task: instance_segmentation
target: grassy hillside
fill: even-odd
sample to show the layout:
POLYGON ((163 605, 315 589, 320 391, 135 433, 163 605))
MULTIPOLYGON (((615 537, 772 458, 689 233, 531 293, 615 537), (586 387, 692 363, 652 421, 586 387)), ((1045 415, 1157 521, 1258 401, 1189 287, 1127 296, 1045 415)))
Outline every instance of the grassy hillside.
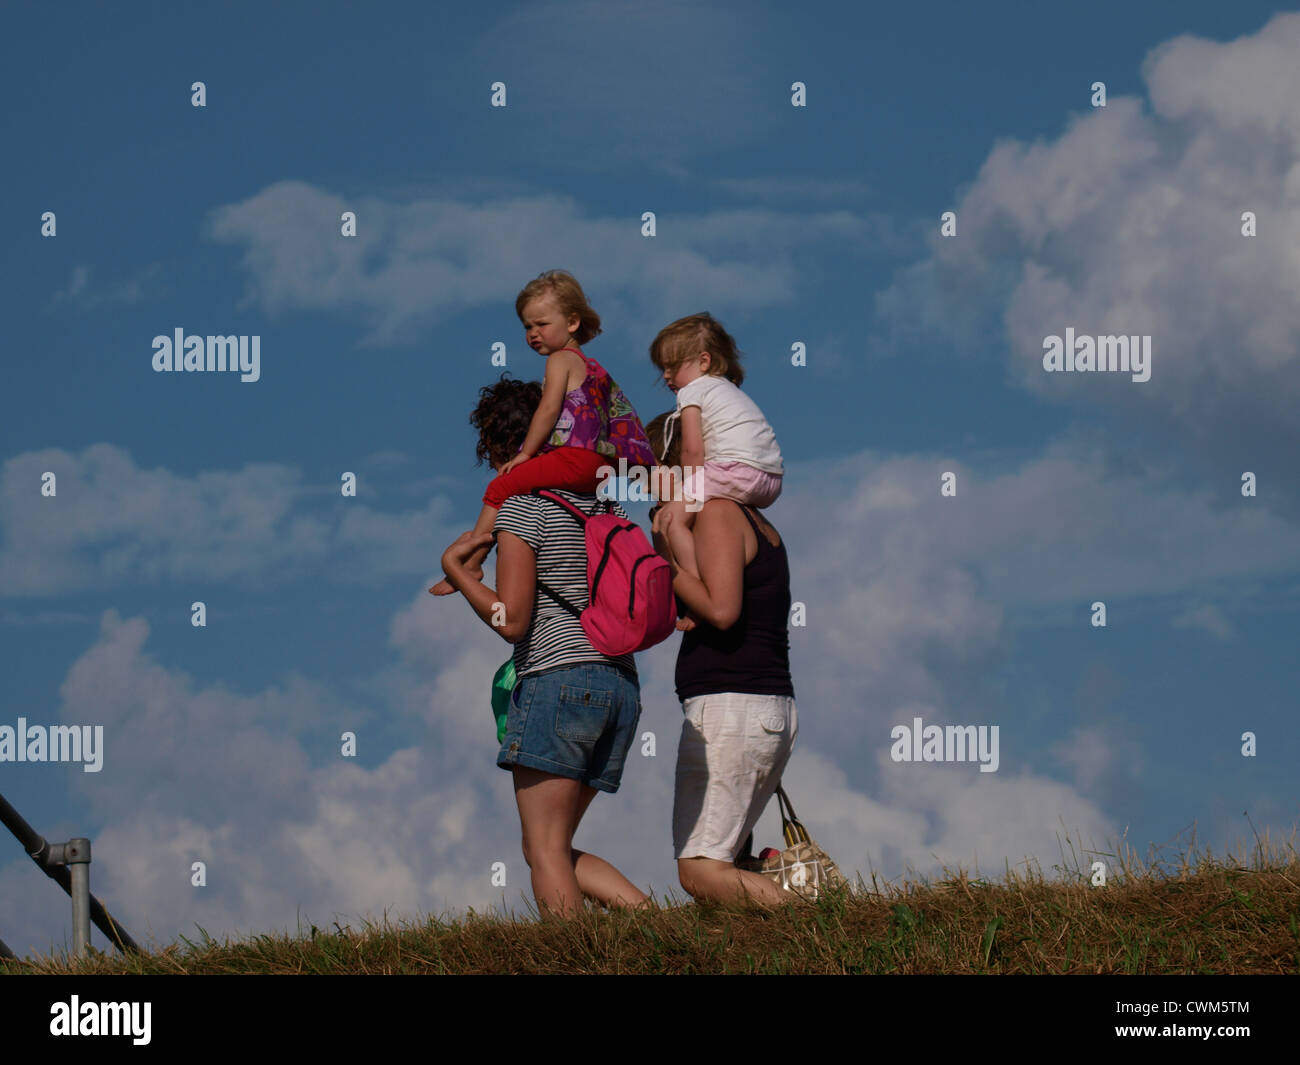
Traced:
POLYGON ((1176 866, 1154 861, 1139 867, 1131 855, 1123 856, 1105 886, 1093 886, 1084 869, 1054 877, 1009 871, 1000 882, 971 879, 961 870, 937 882, 859 883, 857 892, 766 912, 664 900, 657 909, 618 912, 590 911, 571 921, 506 918, 471 914, 455 920, 319 930, 295 937, 264 934, 243 942, 216 942, 204 933, 143 957, 100 956, 72 965, 53 958, 0 964, 0 971, 56 973, 306 973, 371 974, 582 973, 586 974, 749 973, 1030 973, 1231 974, 1300 973, 1300 860, 1293 846, 1276 855, 1261 843, 1248 866, 1236 861, 1181 857, 1176 866))

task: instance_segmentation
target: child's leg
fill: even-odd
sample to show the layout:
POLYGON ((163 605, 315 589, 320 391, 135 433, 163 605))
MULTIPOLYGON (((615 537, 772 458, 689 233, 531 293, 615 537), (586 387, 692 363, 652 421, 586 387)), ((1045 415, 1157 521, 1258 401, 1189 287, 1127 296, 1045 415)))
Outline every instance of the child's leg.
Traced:
POLYGON ((600 488, 602 482, 601 471, 605 470, 608 476, 612 476, 618 471, 608 457, 586 448, 563 447, 531 461, 547 463, 538 474, 538 488, 560 488, 583 494, 596 494, 600 488))
MULTIPOLYGON (((662 509, 671 511, 673 518, 668 527, 667 536, 678 567, 699 579, 698 558, 694 544, 693 527, 696 510, 709 498, 732 498, 741 504, 760 508, 768 506, 780 495, 782 477, 764 472, 739 462, 707 463, 685 477, 682 491, 668 503, 662 504, 662 509)), ((693 620, 688 618, 678 622, 678 629, 694 628, 693 620)))
POLYGON ((697 579, 700 577, 692 527, 695 513, 687 511, 685 502, 680 499, 661 505, 661 510, 671 513, 671 519, 667 526, 666 535, 677 566, 697 579))
POLYGON ((698 559, 693 534, 695 515, 704 502, 712 498, 731 498, 744 505, 760 507, 770 505, 780 493, 781 476, 769 474, 738 462, 720 463, 707 462, 702 466, 684 472, 681 491, 675 491, 671 500, 661 505, 661 509, 672 513, 672 520, 668 527, 667 536, 679 568, 699 579, 698 559))
POLYGON ((703 469, 699 467, 661 468, 654 486, 656 498, 660 500, 658 508, 668 519, 665 534, 678 567, 698 579, 699 571, 692 530, 696 513, 703 502, 703 469))
POLYGON ((535 457, 522 464, 503 477, 496 478, 489 486, 483 501, 499 507, 509 495, 527 494, 536 489, 563 489, 577 493, 594 494, 597 490, 600 479, 598 475, 602 467, 610 466, 610 459, 589 449, 562 447, 535 457))

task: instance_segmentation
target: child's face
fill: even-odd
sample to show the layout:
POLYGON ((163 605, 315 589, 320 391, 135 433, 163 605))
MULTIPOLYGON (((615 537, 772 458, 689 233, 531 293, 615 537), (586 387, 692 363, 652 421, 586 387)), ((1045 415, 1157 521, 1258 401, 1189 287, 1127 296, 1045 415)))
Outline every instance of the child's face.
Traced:
POLYGON ((670 389, 675 392, 708 372, 710 357, 708 353, 704 352, 690 358, 685 359, 673 367, 666 368, 664 372, 664 379, 670 389))
POLYGON ((530 347, 542 355, 548 355, 569 346, 572 341, 572 331, 576 331, 581 321, 577 315, 571 315, 566 319, 557 306, 552 296, 535 298, 525 305, 522 316, 526 340, 530 347))

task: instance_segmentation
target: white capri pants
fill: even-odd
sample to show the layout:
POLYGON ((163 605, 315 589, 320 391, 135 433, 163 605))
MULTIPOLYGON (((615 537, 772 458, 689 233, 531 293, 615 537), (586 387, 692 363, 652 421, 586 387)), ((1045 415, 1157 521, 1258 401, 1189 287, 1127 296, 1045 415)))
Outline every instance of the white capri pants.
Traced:
POLYGON ((706 857, 732 863, 780 782, 797 734, 797 708, 790 696, 726 693, 692 697, 683 701, 684 719, 677 757, 673 814, 673 843, 676 858, 706 857))

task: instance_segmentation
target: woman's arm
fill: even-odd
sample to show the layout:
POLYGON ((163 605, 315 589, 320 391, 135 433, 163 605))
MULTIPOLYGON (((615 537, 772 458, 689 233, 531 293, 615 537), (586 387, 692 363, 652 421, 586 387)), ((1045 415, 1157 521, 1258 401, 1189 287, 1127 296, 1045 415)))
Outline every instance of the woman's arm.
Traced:
POLYGON ((497 591, 467 573, 466 562, 476 549, 492 542, 491 533, 476 537, 466 532, 443 553, 442 563, 448 582, 465 597, 477 615, 508 642, 515 643, 522 639, 530 625, 536 582, 535 553, 527 543, 513 533, 503 532, 498 534, 497 591))
POLYGON ((666 534, 672 519, 671 511, 660 511, 655 517, 655 547, 674 566, 673 590, 697 617, 720 630, 729 629, 739 618, 742 604, 745 557, 744 518, 729 500, 707 501, 696 517, 694 528, 695 544, 700 577, 696 577, 677 566, 666 534))

